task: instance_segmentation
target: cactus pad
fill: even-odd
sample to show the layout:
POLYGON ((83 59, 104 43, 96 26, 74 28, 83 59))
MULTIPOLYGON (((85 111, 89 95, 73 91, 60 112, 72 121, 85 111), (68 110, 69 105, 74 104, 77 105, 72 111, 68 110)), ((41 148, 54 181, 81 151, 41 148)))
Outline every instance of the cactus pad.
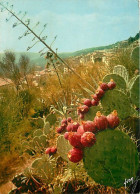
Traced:
POLYGON ((44 135, 43 134, 43 133, 41 129, 38 129, 34 131, 33 136, 33 137, 38 136, 44 135))
POLYGON ((139 69, 139 47, 135 47, 132 52, 131 55, 131 57, 135 64, 138 69, 139 69))
POLYGON ((49 122, 45 122, 43 130, 44 130, 44 134, 46 135, 50 133, 51 132, 50 127, 50 123, 49 122))
POLYGON ((37 137, 39 136, 34 137, 33 140, 33 144, 34 148, 38 147, 39 149, 46 148, 47 147, 49 143, 48 144, 47 137, 44 135, 40 135, 42 136, 37 137))
POLYGON ((140 76, 137 76, 134 81, 132 86, 131 87, 131 97, 132 103, 136 105, 136 107, 139 107, 139 96, 140 90, 139 90, 140 76))
POLYGON ((121 131, 117 130, 110 130, 108 129, 97 134, 96 137, 97 140, 95 144, 90 148, 85 148, 83 162, 84 160, 84 166, 89 176, 94 179, 94 181, 103 185, 110 186, 117 188, 124 186, 125 179, 130 179, 131 177, 135 178, 139 166, 138 153, 136 146, 131 140, 129 136, 121 131))
POLYGON ((104 82, 108 83, 112 78, 116 84, 116 89, 118 89, 125 90, 126 88, 126 83, 124 79, 124 78, 117 74, 110 74, 106 75, 103 79, 103 83, 104 82))
POLYGON ((38 177, 42 179, 43 182, 47 182, 51 181, 53 177, 56 164, 55 160, 46 155, 42 156, 41 158, 35 159, 33 163, 32 162, 32 167, 35 172, 38 176, 38 177))
POLYGON ((101 108, 98 106, 92 106, 92 108, 91 106, 89 110, 84 116, 84 120, 92 120, 90 121, 94 120, 94 118, 96 115, 97 111, 101 111, 101 108))
POLYGON ((126 66, 118 65, 116 66, 115 66, 113 70, 113 74, 117 74, 122 77, 123 77, 127 84, 129 77, 129 75, 127 69, 124 67, 126 66))
POLYGON ((117 110, 119 118, 123 119, 127 118, 130 114, 132 109, 131 110, 131 105, 129 99, 123 92, 116 90, 111 90, 107 91, 103 97, 102 96, 101 103, 106 114, 110 114, 113 110, 117 110))
POLYGON ((71 148, 72 150, 72 147, 69 143, 69 141, 65 139, 63 135, 62 135, 58 137, 57 142, 57 151, 58 153, 64 160, 69 161, 68 157, 67 156, 68 153, 71 148))
POLYGON ((50 113, 46 118, 46 122, 49 122, 51 126, 54 125, 57 120, 56 115, 52 113, 50 113))

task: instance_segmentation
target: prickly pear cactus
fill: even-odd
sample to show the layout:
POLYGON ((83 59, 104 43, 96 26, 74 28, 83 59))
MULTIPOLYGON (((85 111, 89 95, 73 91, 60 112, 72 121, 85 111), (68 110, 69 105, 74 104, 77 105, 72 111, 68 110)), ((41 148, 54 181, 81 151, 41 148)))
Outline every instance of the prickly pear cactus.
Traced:
POLYGON ((128 117, 131 113, 132 109, 131 108, 130 100, 123 92, 113 89, 115 90, 110 90, 106 92, 104 96, 102 97, 101 102, 101 103, 106 114, 106 115, 113 111, 113 110, 117 110, 119 118, 124 119, 128 117))
POLYGON ((66 140, 63 135, 62 135, 58 137, 57 142, 57 151, 58 153, 64 160, 69 161, 68 157, 67 156, 67 155, 69 151, 69 150, 73 148, 69 143, 70 142, 66 140))
POLYGON ((53 178, 56 165, 56 163, 54 159, 48 157, 50 156, 46 155, 45 155, 40 158, 34 160, 32 164, 33 173, 34 171, 43 182, 51 182, 51 181, 53 178))
POLYGON ((84 156, 83 160, 85 169, 86 169, 89 176, 94 179, 94 181, 103 185, 110 186, 117 188, 124 186, 125 179, 130 179, 131 177, 135 178, 139 165, 138 152, 135 144, 131 140, 129 136, 121 131, 117 130, 110 130, 108 129, 97 134, 96 137, 96 142, 93 146, 89 148, 85 148, 84 152, 84 156))
POLYGON ((140 47, 135 47, 137 48, 134 48, 131 54, 131 57, 134 62, 135 63, 137 68, 139 69, 139 49, 140 47))
POLYGON ((34 131, 33 136, 33 137, 38 136, 44 135, 43 134, 43 133, 41 129, 38 129, 34 131))
POLYGON ((132 103, 135 105, 137 106, 135 107, 139 107, 139 99, 140 89, 139 91, 140 85, 139 86, 140 80, 140 76, 136 76, 135 79, 134 79, 130 89, 132 103))
POLYGON ((46 117, 46 122, 49 122, 51 127, 53 125, 56 123, 57 119, 55 114, 51 113, 46 117))
POLYGON ((45 122, 44 125, 43 131, 45 135, 49 134, 51 132, 50 127, 50 123, 49 122, 45 122))
POLYGON ((91 120, 92 121, 96 115, 97 112, 100 111, 102 112, 101 108, 98 106, 92 106, 92 108, 91 106, 89 110, 84 116, 84 120, 91 120))
POLYGON ((43 149, 47 147, 49 143, 48 144, 47 136, 43 135, 39 136, 37 136, 33 138, 33 144, 34 148, 38 147, 39 149, 43 149))
POLYGON ((117 74, 110 74, 106 75, 103 79, 103 82, 107 83, 108 82, 112 79, 113 79, 116 84, 116 89, 126 90, 126 83, 124 79, 124 78, 117 74))
POLYGON ((129 79, 129 75, 127 69, 124 67, 126 66, 118 65, 116 66, 115 66, 113 70, 113 74, 117 74, 122 77, 123 77, 126 82, 127 83, 129 79))

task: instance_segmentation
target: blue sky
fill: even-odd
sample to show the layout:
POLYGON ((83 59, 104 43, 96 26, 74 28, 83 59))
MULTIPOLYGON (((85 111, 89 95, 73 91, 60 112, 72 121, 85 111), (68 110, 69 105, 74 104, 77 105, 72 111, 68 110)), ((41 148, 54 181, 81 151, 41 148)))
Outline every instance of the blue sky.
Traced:
MULTIPOLYGON (((27 11, 27 17, 32 19, 31 27, 38 21, 41 23, 36 30, 36 34, 40 32, 44 24, 47 23, 47 28, 44 34, 48 36, 46 43, 51 44, 54 38, 57 34, 57 38, 55 42, 52 47, 53 49, 58 48, 58 52, 69 52, 97 46, 101 46, 111 44, 128 38, 131 36, 135 36, 139 29, 138 18, 138 4, 137 0, 71 0, 9 0, 8 2, 14 4, 14 9, 16 12, 23 11, 27 11)), ((5 11, 4 13, 0 13, 0 53, 7 49, 11 49, 15 51, 26 51, 26 49, 32 42, 32 36, 18 40, 19 36, 24 33, 25 28, 20 25, 16 28, 12 28, 12 24, 17 20, 11 19, 7 24, 5 21, 6 17, 9 16, 5 11)), ((38 52, 43 46, 39 44, 29 51, 38 52)))

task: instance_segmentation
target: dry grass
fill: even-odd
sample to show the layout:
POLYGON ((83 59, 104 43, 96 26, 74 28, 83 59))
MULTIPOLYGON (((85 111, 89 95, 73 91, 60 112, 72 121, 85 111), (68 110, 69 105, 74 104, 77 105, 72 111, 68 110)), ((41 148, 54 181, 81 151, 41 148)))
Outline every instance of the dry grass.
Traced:
MULTIPOLYGON (((89 85, 85 83, 76 75, 73 72, 69 71, 67 73, 63 73, 62 70, 58 69, 58 70, 60 77, 62 83, 63 89, 61 88, 57 77, 56 74, 47 77, 46 80, 46 84, 43 89, 42 91, 42 95, 45 100, 47 105, 55 104, 54 103, 55 100, 56 102, 60 99, 63 99, 64 93, 65 93, 68 104, 70 103, 71 97, 73 93, 79 93, 83 95, 85 97, 89 97, 89 96, 85 91, 83 88, 85 87, 93 91, 94 93, 94 91, 89 85)), ((105 74, 109 73, 109 70, 107 66, 104 66, 106 65, 102 63, 98 63, 94 64, 90 62, 89 62, 85 64, 78 64, 76 67, 76 64, 72 64, 71 62, 71 66, 74 70, 74 71, 80 75, 82 79, 89 83, 94 89, 97 89, 97 87, 94 83, 91 77, 92 76, 98 85, 99 80, 100 82, 105 75, 105 74)))

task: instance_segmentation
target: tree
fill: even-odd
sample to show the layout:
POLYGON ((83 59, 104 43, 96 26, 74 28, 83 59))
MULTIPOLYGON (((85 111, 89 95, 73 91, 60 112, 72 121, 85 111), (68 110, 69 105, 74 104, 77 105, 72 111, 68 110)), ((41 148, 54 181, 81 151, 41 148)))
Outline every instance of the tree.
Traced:
POLYGON ((18 92, 21 85, 22 85, 23 81, 26 81, 28 88, 29 86, 28 79, 27 75, 33 72, 33 68, 30 65, 30 61, 28 57, 23 55, 20 57, 18 63, 16 62, 16 58, 14 53, 10 51, 6 51, 3 57, 1 62, 0 60, 0 68, 1 76, 4 78, 9 78, 13 83, 17 91, 18 92))

